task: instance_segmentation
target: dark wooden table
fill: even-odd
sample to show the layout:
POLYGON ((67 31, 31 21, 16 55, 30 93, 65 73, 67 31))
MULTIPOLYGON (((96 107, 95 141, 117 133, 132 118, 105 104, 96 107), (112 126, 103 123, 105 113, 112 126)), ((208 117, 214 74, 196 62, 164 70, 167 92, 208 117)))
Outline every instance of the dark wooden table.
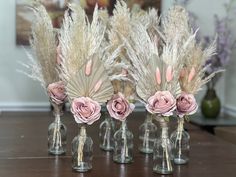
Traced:
POLYGON ((207 131, 213 134, 215 134, 215 127, 223 127, 221 126, 227 127, 225 126, 229 127, 236 126, 236 118, 230 115, 224 114, 219 115, 217 118, 205 118, 202 114, 198 113, 200 114, 196 114, 192 116, 191 115, 190 122, 196 125, 201 127, 202 129, 207 131))
MULTIPOLYGON (((68 143, 66 155, 57 157, 48 155, 47 150, 47 130, 49 123, 53 121, 53 116, 49 113, 3 113, 0 117, 0 177, 143 177, 162 176, 152 172, 152 155, 146 155, 139 153, 137 149, 138 129, 139 125, 144 121, 144 113, 135 113, 129 118, 128 123, 129 128, 133 131, 135 138, 134 163, 125 165, 117 164, 112 161, 112 153, 108 153, 100 150, 98 146, 98 128, 99 122, 88 128, 88 133, 92 138, 94 142, 94 149, 93 168, 90 172, 84 173, 77 173, 72 171, 71 166, 71 160, 70 151, 72 138, 77 134, 77 126, 69 113, 63 117, 65 123, 68 128, 68 143)), ((175 170, 174 174, 169 176, 186 177, 236 177, 236 146, 225 142, 207 133, 192 125, 186 125, 191 137, 191 145, 190 160, 189 164, 181 166, 175 166, 175 170)))

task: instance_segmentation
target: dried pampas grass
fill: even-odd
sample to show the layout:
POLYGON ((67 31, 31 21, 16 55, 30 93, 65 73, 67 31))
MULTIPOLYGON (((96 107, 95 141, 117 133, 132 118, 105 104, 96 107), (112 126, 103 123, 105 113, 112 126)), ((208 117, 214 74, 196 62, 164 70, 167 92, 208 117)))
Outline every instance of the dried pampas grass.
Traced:
POLYGON ((100 48, 103 39, 106 27, 104 23, 99 20, 98 15, 98 7, 96 6, 94 10, 92 22, 90 23, 87 16, 81 6, 77 4, 70 4, 69 6, 70 12, 65 13, 64 21, 60 35, 60 42, 62 53, 62 57, 61 55, 62 60, 61 67, 62 77, 66 82, 71 76, 75 75, 82 66, 88 60, 95 55, 99 55, 104 51, 100 48))
POLYGON ((32 25, 32 36, 30 40, 30 44, 32 48, 33 52, 31 55, 28 51, 27 54, 29 59, 29 63, 25 64, 26 63, 22 64, 27 68, 28 72, 25 73, 26 75, 35 80, 39 81, 44 88, 45 88, 51 83, 58 81, 59 79, 58 73, 56 69, 57 64, 56 61, 56 46, 57 48, 56 34, 54 30, 52 25, 51 20, 44 6, 42 5, 37 5, 37 6, 33 8, 34 13, 35 17, 34 22, 32 25))

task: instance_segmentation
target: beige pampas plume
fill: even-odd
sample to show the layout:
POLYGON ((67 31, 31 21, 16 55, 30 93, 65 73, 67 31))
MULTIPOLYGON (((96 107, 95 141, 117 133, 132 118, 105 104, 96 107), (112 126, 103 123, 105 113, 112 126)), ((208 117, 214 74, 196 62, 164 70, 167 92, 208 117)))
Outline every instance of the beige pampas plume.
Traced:
POLYGON ((60 80, 57 72, 56 69, 57 64, 56 63, 56 34, 54 30, 52 25, 51 20, 44 6, 42 5, 37 5, 37 6, 33 8, 34 13, 35 17, 34 21, 32 25, 32 36, 30 40, 30 44, 32 48, 33 52, 32 56, 29 52, 27 54, 30 60, 31 61, 27 64, 23 64, 29 71, 28 73, 24 73, 33 79, 39 81, 44 88, 46 88, 49 84, 60 80))
POLYGON ((183 45, 183 41, 187 40, 190 36, 192 32, 192 30, 189 24, 189 19, 188 12, 182 7, 177 5, 173 7, 172 7, 164 17, 163 15, 162 24, 162 30, 165 37, 165 42, 168 43, 172 43, 173 40, 177 40, 177 42, 179 45, 183 45))
POLYGON ((60 41, 62 53, 61 71, 61 75, 62 79, 66 82, 66 88, 68 96, 70 101, 72 101, 76 98, 83 97, 88 97, 95 101, 99 103, 104 103, 112 97, 114 91, 111 82, 108 77, 106 70, 101 60, 106 56, 105 50, 102 45, 102 41, 104 38, 105 29, 106 29, 105 25, 99 18, 97 5, 94 10, 92 22, 89 22, 88 18, 84 10, 77 4, 70 4, 69 8, 71 11, 69 15, 68 11, 65 16, 63 27, 60 34, 60 41))
POLYGON ((112 43, 114 47, 114 49, 122 44, 123 44, 123 40, 121 39, 120 35, 127 38, 129 37, 131 29, 132 29, 131 22, 131 17, 130 10, 127 6, 127 4, 123 1, 118 0, 113 11, 113 15, 110 19, 110 23, 111 29, 108 33, 110 43, 112 43))
POLYGON ((202 87, 204 85, 211 80, 211 78, 215 76, 216 73, 221 72, 224 70, 219 70, 215 72, 208 76, 206 76, 206 71, 209 66, 205 66, 206 60, 207 60, 212 56, 216 54, 216 40, 215 40, 205 49, 199 44, 197 43, 195 37, 194 40, 190 40, 189 39, 190 43, 186 49, 186 52, 184 58, 183 57, 184 66, 180 74, 180 78, 179 80, 182 92, 183 91, 189 93, 196 94, 202 87))
POLYGON ((62 28, 60 35, 60 42, 62 54, 62 60, 61 65, 62 77, 65 81, 69 79, 69 77, 75 75, 82 66, 88 60, 95 55, 99 55, 104 51, 99 47, 101 47, 101 43, 104 37, 105 29, 106 29, 105 24, 100 21, 98 17, 98 7, 96 6, 94 10, 92 22, 90 23, 87 16, 81 6, 77 4, 70 4, 69 7, 70 11, 65 14, 64 20, 62 28))
POLYGON ((140 23, 135 26, 134 32, 132 34, 132 41, 127 41, 126 46, 128 53, 130 59, 134 68, 132 74, 136 81, 136 91, 139 97, 141 102, 147 102, 148 98, 153 95, 158 91, 169 91, 175 96, 180 93, 180 88, 178 82, 178 77, 180 70, 182 67, 181 63, 176 62, 181 55, 178 49, 178 45, 175 43, 168 45, 163 46, 162 52, 160 54, 157 46, 156 39, 151 37, 148 32, 147 28, 140 23))
POLYGON ((207 59, 214 55, 216 50, 216 45, 215 41, 207 48, 204 50, 201 45, 197 42, 196 38, 196 34, 198 30, 194 32, 191 28, 191 24, 189 22, 189 17, 187 11, 183 7, 179 6, 175 6, 169 10, 167 14, 162 21, 162 28, 164 36, 165 41, 165 45, 171 45, 176 44, 175 51, 174 53, 179 53, 179 57, 174 57, 166 56, 162 59, 168 63, 180 63, 183 67, 181 70, 179 77, 179 83, 182 91, 189 93, 196 94, 201 88, 205 84, 218 72, 222 71, 218 71, 206 77, 205 73, 208 66, 204 66, 207 59))
POLYGON ((103 60, 110 77, 111 81, 112 81, 115 93, 122 92, 128 99, 131 98, 134 92, 135 86, 134 88, 133 78, 131 78, 131 76, 127 71, 132 67, 128 58, 127 57, 127 52, 124 47, 124 39, 125 37, 128 41, 130 37, 130 33, 132 29, 132 17, 131 12, 127 5, 124 1, 117 1, 113 12, 113 16, 111 17, 110 18, 109 28, 107 32, 108 40, 106 41, 107 43, 108 55, 112 56, 114 57, 108 57, 103 60))

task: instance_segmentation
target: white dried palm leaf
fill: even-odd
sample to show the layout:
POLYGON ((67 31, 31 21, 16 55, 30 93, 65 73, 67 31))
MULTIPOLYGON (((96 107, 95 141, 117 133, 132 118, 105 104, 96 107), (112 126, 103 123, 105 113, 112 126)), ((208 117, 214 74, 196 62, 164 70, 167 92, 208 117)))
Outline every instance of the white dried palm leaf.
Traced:
POLYGON ((64 80, 67 80, 71 76, 77 73, 81 66, 89 59, 94 55, 101 52, 101 43, 104 37, 105 29, 106 29, 105 24, 101 22, 98 18, 98 10, 97 5, 94 10, 92 22, 90 23, 86 14, 85 13, 84 9, 82 9, 80 5, 76 4, 70 4, 69 7, 71 11, 71 15, 67 12, 64 18, 64 23, 61 31, 61 35, 60 42, 62 50, 62 61, 61 68, 63 75, 64 80))
POLYGON ((108 100, 110 99, 114 92, 113 87, 109 79, 104 66, 103 65, 102 61, 95 55, 84 65, 80 69, 76 74, 70 77, 66 86, 67 93, 71 101, 75 98, 82 97, 89 97, 94 100, 100 103, 104 103, 108 100))
POLYGON ((30 60, 28 64, 24 64, 26 65, 29 71, 27 75, 32 78, 39 81, 44 88, 46 88, 48 84, 58 81, 59 79, 58 72, 57 74, 56 68, 57 64, 56 63, 56 37, 52 24, 51 20, 44 6, 43 5, 39 5, 33 9, 35 17, 34 21, 32 25, 32 37, 30 40, 30 44, 32 48, 33 52, 33 54, 27 53, 28 56, 30 60), (35 60, 34 58, 33 56, 35 56, 35 60))
POLYGON ((137 82, 138 78, 138 74, 137 70, 146 71, 145 68, 146 68, 149 61, 153 55, 159 56, 159 55, 155 38, 153 39, 152 40, 147 31, 147 29, 144 25, 140 23, 135 23, 137 24, 133 26, 133 31, 131 32, 131 36, 130 40, 126 40, 126 41, 125 45, 128 57, 132 65, 132 68, 130 68, 130 72, 137 82))
POLYGON ((126 46, 128 55, 131 61, 134 68, 132 72, 133 77, 135 78, 137 83, 136 90, 138 95, 144 102, 147 101, 150 96, 154 95, 156 91, 162 91, 167 90, 171 92, 175 96, 180 93, 180 88, 178 82, 179 74, 181 67, 182 69, 182 64, 178 62, 181 55, 179 51, 177 43, 173 43, 164 46, 161 53, 159 53, 157 40, 149 35, 147 30, 141 23, 137 23, 136 27, 132 35, 131 40, 126 42, 126 46), (169 71, 168 78, 171 74, 171 80, 167 80, 167 70, 169 71), (157 79, 157 70, 159 75, 159 82, 157 79), (142 48, 145 47, 145 49, 142 48))

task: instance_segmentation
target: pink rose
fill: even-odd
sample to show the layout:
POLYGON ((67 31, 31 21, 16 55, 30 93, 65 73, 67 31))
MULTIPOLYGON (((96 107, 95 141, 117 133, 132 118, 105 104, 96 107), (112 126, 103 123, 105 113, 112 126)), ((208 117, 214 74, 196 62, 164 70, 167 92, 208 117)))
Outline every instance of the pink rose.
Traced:
POLYGON ((95 101, 88 97, 81 97, 79 98, 75 98, 72 103, 71 106, 71 111, 73 114, 76 122, 79 123, 86 123, 89 125, 90 125, 100 118, 101 115, 100 110, 101 112, 101 107, 98 102, 95 101))
POLYGON ((147 111, 151 113, 152 114, 159 114, 163 116, 168 116, 173 115, 173 112, 176 108, 176 100, 173 96, 169 91, 157 91, 155 94, 148 99, 148 104, 147 102, 146 107, 147 111))
POLYGON ((129 114, 134 110, 134 104, 128 102, 127 98, 126 100, 123 94, 119 92, 120 93, 114 94, 112 98, 107 104, 107 109, 111 117, 112 117, 118 120, 123 121, 124 121, 129 114))
POLYGON ((183 117, 185 115, 191 115, 195 113, 197 111, 198 107, 197 103, 195 99, 194 95, 185 93, 186 92, 182 92, 180 96, 178 96, 177 101, 177 114, 179 117, 183 117))
POLYGON ((67 96, 66 97, 65 90, 65 86, 63 82, 61 81, 57 82, 56 82, 48 85, 47 90, 47 92, 52 102, 58 105, 64 103, 65 100, 67 96))

